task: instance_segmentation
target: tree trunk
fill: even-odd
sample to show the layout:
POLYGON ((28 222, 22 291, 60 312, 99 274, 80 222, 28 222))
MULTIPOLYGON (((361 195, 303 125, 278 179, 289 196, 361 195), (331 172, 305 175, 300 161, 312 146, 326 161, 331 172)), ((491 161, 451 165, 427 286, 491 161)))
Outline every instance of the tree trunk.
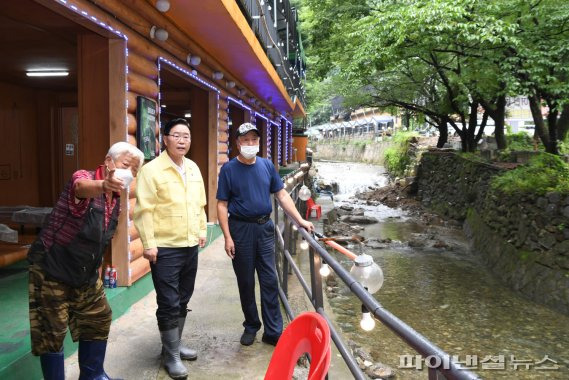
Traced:
POLYGON ((548 104, 550 108, 550 111, 547 118, 548 120, 549 139, 549 143, 546 147, 546 152, 557 155, 559 155, 558 147, 557 126, 557 119, 558 111, 553 109, 552 106, 548 104))
POLYGON ((437 148, 443 148, 446 143, 448 140, 448 127, 447 122, 448 122, 447 118, 441 118, 438 124, 439 135, 437 143, 437 148))
POLYGON ((487 124, 488 118, 489 117, 488 112, 485 111, 480 125, 478 133, 476 135, 474 142, 475 142, 475 146, 477 146, 482 137, 485 128, 487 124))
POLYGON ((565 140, 569 131, 569 105, 565 105, 557 122, 558 136, 559 141, 565 141, 565 140))
POLYGON ((466 145, 467 149, 466 152, 474 152, 476 149, 475 134, 477 123, 478 105, 480 104, 476 101, 470 102, 470 110, 469 114, 468 127, 465 134, 466 136, 466 145))
POLYGON ((496 105, 496 109, 493 118, 495 125, 495 136, 498 149, 502 150, 507 148, 507 141, 505 137, 504 131, 505 123, 505 113, 506 99, 505 95, 501 95, 498 99, 496 105))
POLYGON ((537 95, 533 95, 529 96, 528 97, 530 108, 535 125, 535 129, 536 133, 546 148, 546 150, 549 145, 549 135, 541 111, 541 107, 540 100, 537 95))

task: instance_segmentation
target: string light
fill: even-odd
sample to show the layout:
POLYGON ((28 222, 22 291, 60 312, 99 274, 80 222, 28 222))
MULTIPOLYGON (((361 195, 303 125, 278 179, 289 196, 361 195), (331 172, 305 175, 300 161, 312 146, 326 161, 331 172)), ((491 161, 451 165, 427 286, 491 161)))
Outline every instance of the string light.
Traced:
POLYGON ((242 100, 233 98, 234 97, 228 96, 228 100, 240 106, 240 107, 245 109, 251 112, 253 110, 245 104, 242 100))
POLYGON ((220 91, 217 87, 202 79, 199 76, 195 70, 190 71, 163 57, 161 55, 159 58, 159 63, 163 62, 183 73, 192 78, 196 80, 200 83, 209 88, 219 93, 220 91))
POLYGON ((375 325, 375 320, 371 314, 363 304, 362 307, 362 317, 360 321, 360 327, 365 331, 370 331, 374 329, 375 325))
POLYGON ((327 263, 323 261, 320 269, 319 272, 322 277, 327 277, 331 272, 329 265, 327 263))
POLYGON ((280 165, 282 162, 282 128, 280 124, 277 129, 278 137, 277 147, 278 157, 278 161, 280 165))

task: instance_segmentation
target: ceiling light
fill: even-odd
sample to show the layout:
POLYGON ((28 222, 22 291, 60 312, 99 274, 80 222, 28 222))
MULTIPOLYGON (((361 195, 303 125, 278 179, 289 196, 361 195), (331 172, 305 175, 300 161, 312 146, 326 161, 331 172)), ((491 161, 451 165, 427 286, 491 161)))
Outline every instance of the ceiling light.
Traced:
POLYGON ((186 58, 186 62, 190 65, 194 66, 198 66, 201 62, 201 58, 200 57, 196 55, 188 54, 186 58))
POLYGON ((150 31, 150 35, 151 39, 155 39, 155 38, 160 41, 166 41, 168 38, 168 33, 165 29, 157 27, 158 26, 152 26, 151 30, 150 31))
POLYGON ((25 74, 29 77, 59 77, 68 76, 70 72, 63 70, 28 70, 25 74))
POLYGON ((227 87, 230 88, 236 87, 235 86, 235 82, 233 81, 228 81, 227 83, 227 87))
POLYGON ((167 12, 170 8, 170 2, 167 0, 157 0, 155 5, 157 9, 161 12, 167 12))
POLYGON ((212 75, 213 79, 217 80, 221 80, 223 77, 223 73, 218 71, 212 73, 214 74, 212 75))
POLYGON ((186 118, 191 118, 192 114, 191 116, 191 113, 185 113, 184 116, 186 118))

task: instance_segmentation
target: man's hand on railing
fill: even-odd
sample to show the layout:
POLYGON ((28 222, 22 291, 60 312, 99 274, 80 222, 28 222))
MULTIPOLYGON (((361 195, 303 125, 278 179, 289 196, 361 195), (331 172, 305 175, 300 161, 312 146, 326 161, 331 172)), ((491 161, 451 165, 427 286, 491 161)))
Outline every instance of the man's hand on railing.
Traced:
POLYGON ((304 228, 309 232, 314 232, 314 227, 313 223, 304 219, 302 219, 299 221, 299 225, 304 228))

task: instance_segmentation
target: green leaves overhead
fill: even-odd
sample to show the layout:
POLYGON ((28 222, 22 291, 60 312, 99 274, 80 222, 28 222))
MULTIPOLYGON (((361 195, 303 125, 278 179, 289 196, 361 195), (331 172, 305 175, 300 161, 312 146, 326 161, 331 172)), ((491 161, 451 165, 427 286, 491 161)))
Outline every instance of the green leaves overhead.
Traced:
POLYGON ((307 51, 310 67, 310 77, 316 89, 324 78, 335 77, 339 87, 327 87, 328 96, 360 96, 365 103, 373 102, 378 106, 397 106, 432 117, 449 117, 458 133, 466 135, 468 114, 479 105, 493 118, 503 118, 503 112, 499 112, 505 96, 532 95, 556 112, 543 123, 543 139, 563 137, 569 127, 565 126, 562 112, 569 102, 569 1, 549 0, 374 0, 298 0, 303 32, 308 38, 307 51))

